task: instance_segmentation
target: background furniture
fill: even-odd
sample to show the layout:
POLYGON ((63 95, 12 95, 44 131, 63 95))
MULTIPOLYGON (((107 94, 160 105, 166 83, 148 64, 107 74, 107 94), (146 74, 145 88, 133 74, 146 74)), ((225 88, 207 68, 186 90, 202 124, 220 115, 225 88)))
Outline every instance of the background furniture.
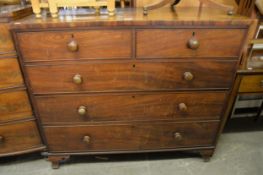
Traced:
POLYGON ((39 17, 40 19, 42 9, 48 9, 51 14, 52 17, 54 18, 58 17, 59 8, 68 7, 93 7, 99 12, 101 7, 106 6, 107 8, 108 14, 109 16, 113 16, 115 13, 115 0, 90 0, 86 1, 80 0, 68 0, 70 1, 64 0, 31 0, 33 11, 38 19, 39 17))
POLYGON ((1 0, 0 3, 0 5, 10 5, 19 4, 20 2, 20 0, 1 0))
POLYGON ((32 14, 32 10, 31 7, 22 7, 18 5, 13 5, 11 6, 4 6, 0 7, 0 157, 14 155, 36 151, 42 150, 45 148, 42 143, 35 119, 32 113, 31 107, 21 73, 19 65, 17 61, 17 57, 11 37, 9 30, 9 22, 22 17, 32 14))
POLYGON ((256 0, 256 2, 255 2, 257 6, 257 7, 261 14, 263 14, 263 1, 261 0, 256 0))
POLYGON ((32 17, 20 20, 19 25, 13 24, 12 29, 19 53, 21 64, 36 116, 38 117, 45 142, 48 146, 47 155, 52 163, 54 168, 58 168, 60 161, 67 159, 72 155, 165 151, 184 150, 199 152, 207 160, 212 156, 219 136, 226 120, 225 110, 242 50, 251 21, 247 17, 239 16, 229 16, 219 9, 204 8, 200 13, 199 8, 178 8, 175 14, 168 7, 152 11, 147 17, 143 16, 142 9, 120 10, 114 18, 107 19, 94 16, 68 22, 60 19, 55 21, 49 18, 42 20, 36 20, 32 17))
POLYGON ((263 26, 261 22, 261 15, 259 15, 259 23, 256 28, 256 30, 251 30, 251 33, 255 33, 255 37, 249 41, 250 46, 244 54, 242 63, 238 71, 235 83, 236 85, 236 89, 232 95, 234 99, 232 111, 230 115, 230 119, 238 118, 243 117, 253 117, 257 122, 263 115, 262 111, 263 109, 263 39, 263 26))
MULTIPOLYGON (((176 6, 181 7, 199 7, 200 3, 199 0, 181 0, 181 2, 176 6)), ((136 7, 142 7, 148 4, 150 4, 154 2, 158 2, 160 0, 133 0, 136 2, 134 2, 136 7)), ((221 3, 232 6, 237 7, 237 5, 235 1, 233 0, 215 0, 216 2, 221 3)))
POLYGON ((166 5, 169 6, 172 4, 178 6, 199 6, 201 7, 205 5, 210 7, 211 8, 218 8, 224 10, 230 15, 234 13, 242 15, 249 16, 250 17, 252 12, 254 8, 255 0, 238 0, 234 1, 220 0, 182 0, 178 0, 175 4, 175 0, 146 0, 142 1, 135 2, 135 6, 139 7, 143 5, 144 10, 144 14, 146 15, 148 14, 148 10, 152 10, 166 5), (181 2, 178 4, 176 3, 181 2))

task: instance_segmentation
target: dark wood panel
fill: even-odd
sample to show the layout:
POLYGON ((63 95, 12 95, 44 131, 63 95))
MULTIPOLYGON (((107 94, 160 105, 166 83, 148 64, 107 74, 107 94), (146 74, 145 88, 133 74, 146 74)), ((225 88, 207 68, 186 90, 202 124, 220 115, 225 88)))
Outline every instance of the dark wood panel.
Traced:
POLYGON ((137 57, 142 58, 164 58, 187 57, 211 57, 215 58, 230 57, 234 57, 238 58, 240 52, 241 44, 246 34, 246 30, 242 29, 178 29, 174 30, 170 29, 147 29, 143 30, 137 30, 137 57), (195 49, 190 49, 188 46, 188 42, 191 38, 197 40, 199 43, 199 48, 195 49))
POLYGON ((63 31, 55 32, 32 32, 18 33, 18 38, 21 52, 25 61, 52 60, 69 60, 92 59, 127 58, 131 58, 131 52, 132 48, 131 46, 132 42, 131 38, 132 34, 130 30, 88 30, 84 31, 73 31, 61 32, 63 31), (71 47, 72 51, 68 50, 68 45, 71 41, 71 47), (74 51, 74 47, 76 43, 78 49, 74 51))
POLYGON ((239 92, 263 92, 263 75, 245 75, 243 76, 242 76, 240 85, 239 90, 239 92))
POLYGON ((212 146, 219 125, 218 122, 214 122, 208 123, 209 122, 189 123, 175 123, 171 122, 161 123, 153 123, 141 122, 141 123, 113 125, 86 125, 76 126, 54 127, 46 127, 44 128, 50 152, 76 152, 85 151, 89 152, 96 151, 123 150, 138 150, 161 149, 202 146, 212 146))
POLYGON ((10 121, 28 118, 31 117, 32 117, 32 113, 31 108, 28 97, 26 91, 16 91, 12 92, 0 93, 0 123, 10 121))
POLYGON ((40 114, 41 120, 44 123, 58 123, 60 122, 65 123, 79 122, 102 121, 119 121, 142 120, 173 120, 180 119, 178 120, 201 119, 219 119, 226 97, 226 92, 192 92, 187 93, 164 93, 120 94, 91 95, 83 94, 79 95, 43 96, 36 97, 37 106, 40 114))
POLYGON ((19 123, 4 125, 0 125, 0 155, 15 152, 22 151, 36 147, 38 147, 42 146, 42 145, 38 131, 36 125, 34 121, 26 121, 28 122, 23 122, 19 123))
POLYGON ((200 61, 201 62, 143 62, 111 63, 90 63, 82 64, 75 62, 71 64, 59 65, 33 66, 27 66, 26 68, 32 88, 34 93, 68 92, 89 91, 118 91, 141 90, 166 90, 183 89, 206 88, 229 88, 231 85, 236 65, 236 61, 230 62, 216 62, 206 61, 205 63, 200 61), (82 83, 78 84, 73 82, 73 77, 76 75, 81 75, 82 83), (190 72, 193 79, 188 81, 184 79, 184 75, 186 72, 190 72))
POLYGON ((0 58, 0 88, 5 88, 14 87, 23 86, 23 81, 20 69, 17 61, 16 58, 9 58, 3 59, 5 58, 0 58))

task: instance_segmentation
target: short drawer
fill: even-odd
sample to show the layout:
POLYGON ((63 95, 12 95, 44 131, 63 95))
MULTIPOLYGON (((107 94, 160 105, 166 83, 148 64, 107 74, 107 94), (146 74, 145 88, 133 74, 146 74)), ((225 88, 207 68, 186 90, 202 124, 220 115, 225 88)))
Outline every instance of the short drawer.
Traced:
POLYGON ((20 91, 14 91, 10 92, 0 93, 0 123, 5 122, 11 121, 28 118, 32 117, 32 113, 30 104, 26 91, 22 90, 20 91))
POLYGON ((224 57, 234 57, 238 58, 240 53, 241 45, 247 31, 243 29, 142 29, 137 31, 136 42, 137 43, 136 48, 137 52, 136 56, 139 58, 165 58, 188 57, 208 57, 220 59, 224 57))
POLYGON ((161 93, 115 94, 93 95, 84 94, 78 95, 36 96, 36 102, 41 119, 44 124, 51 123, 65 123, 80 122, 103 121, 117 121, 152 120, 180 120, 203 119, 219 119, 221 115, 224 104, 227 94, 226 92, 192 92, 187 93, 161 93))
POLYGON ((27 121, 25 122, 21 122, 13 124, 4 125, 0 125, 0 157, 2 153, 3 154, 13 153, 16 152, 23 151, 39 147, 42 145, 38 131, 37 127, 36 126, 35 121, 27 121))
POLYGON ((0 88, 7 88, 14 87, 23 86, 23 80, 22 78, 20 69, 16 58, 0 58, 0 88))
POLYGON ((44 130, 49 148, 49 152, 79 152, 84 151, 88 152, 97 151, 129 151, 158 149, 173 149, 187 147, 212 146, 218 129, 218 122, 209 122, 187 123, 173 123, 165 122, 163 123, 159 122, 155 123, 143 122, 138 123, 131 123, 115 125, 86 125, 57 127, 53 126, 45 127, 44 130))
POLYGON ((52 32, 34 32, 18 33, 18 37, 20 48, 21 53, 23 58, 25 62, 38 61, 63 60, 96 59, 124 58, 131 58, 132 42, 132 32, 129 30, 87 30, 85 31, 70 31, 62 32, 64 31, 52 32))
POLYGON ((240 87, 239 88, 239 92, 263 92, 263 75, 244 75, 241 79, 240 87))
POLYGON ((70 92, 82 92, 87 91, 91 92, 98 91, 129 91, 154 90, 201 89, 223 88, 227 89, 231 86, 236 66, 236 62, 224 62, 220 61, 216 62, 207 61, 205 62, 145 62, 109 63, 87 63, 83 64, 76 62, 71 64, 57 65, 27 66, 26 67, 31 85, 34 93, 70 92))

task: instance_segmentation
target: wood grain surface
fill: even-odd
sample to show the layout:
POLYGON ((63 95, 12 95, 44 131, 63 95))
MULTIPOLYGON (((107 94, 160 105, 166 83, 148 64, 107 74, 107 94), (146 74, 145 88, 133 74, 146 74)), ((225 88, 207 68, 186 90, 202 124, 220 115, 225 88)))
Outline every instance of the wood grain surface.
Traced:
POLYGON ((227 15, 226 11, 224 10, 206 7, 201 9, 198 7, 180 7, 176 8, 176 12, 172 12, 169 7, 153 10, 146 16, 143 15, 143 9, 141 8, 129 9, 131 8, 119 9, 116 10, 116 16, 108 18, 103 15, 92 15, 82 16, 78 18, 58 18, 55 20, 47 16, 37 21, 33 15, 29 17, 19 20, 12 24, 12 29, 16 30, 20 30, 24 31, 29 29, 35 31, 39 31, 39 29, 50 30, 60 28, 66 28, 71 29, 93 27, 106 27, 112 29, 115 27, 151 27, 177 27, 201 27, 220 28, 224 27, 243 28, 247 28, 251 23, 253 19, 240 15, 227 15))
POLYGON ((9 24, 7 23, 0 23, 0 55, 7 54, 5 53, 15 52, 13 43, 10 32, 9 31, 9 24))
POLYGON ((21 52, 25 61, 50 60, 70 60, 93 59, 98 59, 121 58, 131 58, 131 30, 96 30, 76 31, 72 31, 62 32, 63 31, 55 32, 30 32, 22 33, 18 34, 18 38, 20 46, 21 52), (78 50, 74 52, 68 50, 67 45, 72 39, 76 42, 78 46, 78 50))
POLYGON ((82 92, 86 91, 90 92, 99 91, 105 92, 116 91, 130 91, 165 90, 195 89, 222 88, 229 89, 231 86, 236 66, 236 61, 225 62, 221 61, 216 62, 206 61, 205 64, 201 61, 177 62, 139 62, 117 63, 82 63, 74 62, 71 64, 32 66, 27 66, 26 69, 33 92, 38 94, 45 93, 68 92, 82 92), (82 84, 75 84, 72 79, 77 74, 82 75, 82 84), (192 81, 184 80, 184 72, 191 72, 194 77, 192 81))
POLYGON ((8 92, 2 93, 0 93, 0 123, 23 119, 32 118, 32 114, 31 107, 27 94, 27 92, 23 90, 19 90, 15 91, 8 92))
POLYGON ((227 94, 224 92, 190 92, 186 93, 144 93, 116 94, 94 95, 83 94, 77 95, 44 96, 36 97, 36 102, 42 123, 45 124, 57 124, 66 123, 71 124, 75 122, 118 121, 149 120, 180 120, 182 121, 194 119, 218 119, 220 118, 227 94), (81 115, 77 112, 80 106, 86 106, 86 114, 81 115), (179 106, 183 102, 186 106, 186 111, 180 110, 179 106))
POLYGON ((0 88, 20 87, 24 86, 24 84, 20 69, 18 62, 16 58, 0 58, 0 88))
POLYGON ((188 123, 158 122, 156 123, 142 122, 140 123, 127 123, 116 125, 83 125, 75 126, 53 127, 46 127, 44 128, 50 152, 79 152, 106 151, 129 150, 133 151, 138 150, 163 149, 174 148, 205 146, 212 146, 218 126, 218 122, 204 122, 188 123), (89 136, 89 143, 83 141, 85 136, 89 136), (175 138, 176 133, 181 136, 181 139, 175 138))
POLYGON ((37 147, 41 147, 42 145, 37 127, 35 121, 28 121, 26 122, 21 122, 13 124, 4 125, 0 125, 0 136, 3 138, 1 143, 0 144, 0 155, 14 152, 23 151, 29 149, 31 149, 37 147))
POLYGON ((245 76, 242 76, 241 81, 238 92, 263 92, 263 75, 244 75, 245 76))
POLYGON ((241 44, 245 36, 246 30, 240 29, 179 29, 175 30, 169 29, 147 29, 143 30, 137 30, 137 58, 162 58, 191 57, 209 57, 213 58, 234 57, 237 59, 240 53, 241 44), (188 47, 188 42, 191 38, 195 38, 200 44, 199 48, 193 50, 188 47))

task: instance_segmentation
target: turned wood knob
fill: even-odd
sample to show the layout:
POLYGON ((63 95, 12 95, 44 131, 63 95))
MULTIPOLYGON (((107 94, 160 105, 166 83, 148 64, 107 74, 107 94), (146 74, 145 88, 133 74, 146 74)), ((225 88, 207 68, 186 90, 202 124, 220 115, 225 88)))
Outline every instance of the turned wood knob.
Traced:
POLYGON ((0 136, 0 144, 4 142, 4 136, 0 136))
POLYGON ((73 82, 76 84, 81 84, 82 82, 82 76, 79 74, 77 74, 73 76, 73 82))
POLYGON ((174 139, 178 141, 182 140, 183 137, 182 136, 179 132, 175 132, 177 133, 174 133, 174 139))
POLYGON ((194 76, 191 72, 185 72, 184 74, 184 78, 186 81, 190 81, 193 80, 194 76))
POLYGON ((88 143, 90 143, 91 139, 90 136, 84 136, 83 138, 83 142, 88 143))
POLYGON ((192 38, 188 41, 188 46, 189 48, 194 50, 198 49, 200 45, 199 41, 195 38, 194 37, 192 38))
POLYGON ((86 115, 87 111, 87 108, 84 106, 80 106, 78 109, 78 114, 82 116, 86 115))
POLYGON ((180 111, 183 112, 187 112, 187 107, 185 103, 180 103, 178 106, 180 111))
POLYGON ((78 44, 76 40, 72 39, 68 44, 67 47, 69 51, 74 52, 78 51, 78 44))

